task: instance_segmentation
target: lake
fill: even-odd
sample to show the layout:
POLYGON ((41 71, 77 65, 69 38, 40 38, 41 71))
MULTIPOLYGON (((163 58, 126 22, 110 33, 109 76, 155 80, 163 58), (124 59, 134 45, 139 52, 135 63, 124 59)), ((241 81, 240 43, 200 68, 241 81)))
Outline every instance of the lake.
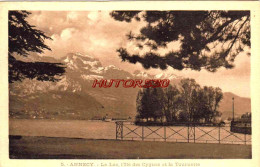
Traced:
MULTIPOLYGON (((61 120, 27 119, 9 119, 9 135, 35 136, 58 137, 78 138, 95 139, 116 139, 116 126, 115 122, 92 121, 88 120, 61 120)), ((221 143, 244 144, 246 139, 246 144, 251 144, 251 135, 247 135, 236 133, 230 133, 230 127, 226 126, 219 129, 218 127, 195 127, 195 134, 196 142, 218 143, 219 133, 220 132, 221 143)), ((165 134, 167 138, 167 141, 182 142, 187 142, 187 132, 188 128, 183 126, 172 126, 166 128, 166 132, 164 135, 164 128, 156 127, 145 127, 144 132, 145 140, 156 141, 162 141, 165 134)), ((128 122, 123 129, 124 139, 133 140, 141 140, 142 131, 142 127, 134 125, 128 122), (135 129, 135 133, 130 132, 135 129)), ((193 142, 193 137, 191 136, 190 142, 193 142)))

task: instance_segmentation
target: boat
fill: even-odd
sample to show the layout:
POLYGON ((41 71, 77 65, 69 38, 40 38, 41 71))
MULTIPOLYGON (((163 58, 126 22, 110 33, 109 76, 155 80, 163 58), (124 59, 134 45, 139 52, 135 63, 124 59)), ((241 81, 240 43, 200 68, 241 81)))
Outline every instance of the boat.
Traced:
POLYGON ((112 120, 112 118, 105 118, 104 121, 107 122, 111 122, 112 120))
POLYGON ((250 134, 251 134, 251 122, 247 122, 235 121, 231 121, 230 131, 235 133, 250 134))

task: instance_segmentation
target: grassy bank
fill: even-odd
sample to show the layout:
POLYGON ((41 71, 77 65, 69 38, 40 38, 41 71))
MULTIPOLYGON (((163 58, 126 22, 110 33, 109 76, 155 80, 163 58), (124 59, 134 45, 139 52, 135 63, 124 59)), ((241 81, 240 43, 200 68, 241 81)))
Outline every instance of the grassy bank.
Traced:
POLYGON ((106 140, 74 139, 76 138, 60 138, 38 137, 18 137, 10 136, 10 158, 15 159, 138 159, 136 158, 145 159, 151 158, 158 159, 195 159, 199 158, 220 159, 246 159, 251 158, 251 146, 249 145, 214 144, 181 143, 163 142, 154 142, 128 141, 106 140))

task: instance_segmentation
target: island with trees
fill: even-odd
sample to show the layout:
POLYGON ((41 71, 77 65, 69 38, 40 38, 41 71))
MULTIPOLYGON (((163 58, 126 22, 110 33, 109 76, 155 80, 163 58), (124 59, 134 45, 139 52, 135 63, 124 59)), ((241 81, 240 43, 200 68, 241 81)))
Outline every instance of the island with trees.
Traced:
POLYGON ((220 101, 222 100, 223 96, 222 90, 219 88, 210 87, 206 86, 202 87, 193 79, 182 79, 179 85, 171 85, 166 88, 156 87, 158 88, 144 88, 139 91, 137 96, 136 103, 136 107, 137 113, 135 123, 138 125, 181 125, 191 123, 214 125, 222 123, 220 118, 221 114, 218 109, 220 101))

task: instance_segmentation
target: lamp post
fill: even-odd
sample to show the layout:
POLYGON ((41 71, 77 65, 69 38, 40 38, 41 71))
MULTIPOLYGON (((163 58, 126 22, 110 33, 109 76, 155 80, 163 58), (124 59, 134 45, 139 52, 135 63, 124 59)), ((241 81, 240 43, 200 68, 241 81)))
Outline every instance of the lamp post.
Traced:
POLYGON ((234 97, 232 97, 232 108, 233 116, 230 126, 230 131, 233 132, 234 122, 234 117, 235 119, 234 114, 234 97))

